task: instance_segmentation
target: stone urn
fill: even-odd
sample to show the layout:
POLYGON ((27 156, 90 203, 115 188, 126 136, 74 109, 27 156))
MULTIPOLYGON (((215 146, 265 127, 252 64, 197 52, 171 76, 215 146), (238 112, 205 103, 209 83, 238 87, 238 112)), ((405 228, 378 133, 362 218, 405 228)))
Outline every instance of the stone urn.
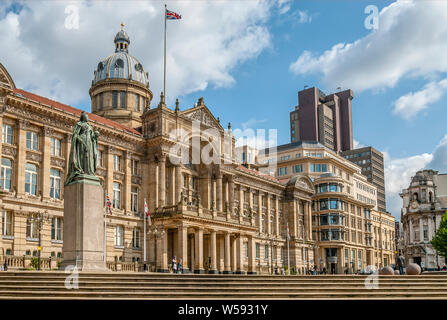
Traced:
POLYGON ((379 275, 394 275, 394 271, 391 267, 387 266, 382 268, 379 270, 379 275))
POLYGON ((421 268, 418 264, 412 263, 410 263, 406 268, 406 274, 409 275, 417 275, 421 274, 421 268))

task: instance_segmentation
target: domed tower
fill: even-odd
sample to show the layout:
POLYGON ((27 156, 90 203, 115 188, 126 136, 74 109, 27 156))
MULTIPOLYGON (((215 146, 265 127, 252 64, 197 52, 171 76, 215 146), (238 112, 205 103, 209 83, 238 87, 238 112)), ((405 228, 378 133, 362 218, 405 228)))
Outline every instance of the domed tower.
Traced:
POLYGON ((91 99, 92 114, 93 113, 118 122, 124 125, 134 128, 141 127, 142 123, 141 116, 146 108, 150 108, 150 103, 152 99, 153 95, 149 87, 148 73, 144 69, 141 63, 134 57, 128 53, 130 42, 129 36, 123 29, 124 25, 121 25, 121 30, 116 35, 114 40, 115 46, 115 52, 100 62, 94 72, 94 78, 89 92, 91 99))

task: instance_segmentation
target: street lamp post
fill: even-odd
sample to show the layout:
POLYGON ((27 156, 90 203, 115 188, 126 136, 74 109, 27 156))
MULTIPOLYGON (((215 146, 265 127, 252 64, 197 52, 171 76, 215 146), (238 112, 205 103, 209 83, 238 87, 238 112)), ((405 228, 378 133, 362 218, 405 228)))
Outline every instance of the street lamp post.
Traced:
POLYGON ((30 222, 36 223, 38 232, 38 263, 37 270, 41 271, 41 253, 42 249, 41 244, 41 232, 42 226, 44 222, 48 222, 50 220, 50 216, 48 214, 46 210, 42 212, 39 211, 31 214, 30 222))

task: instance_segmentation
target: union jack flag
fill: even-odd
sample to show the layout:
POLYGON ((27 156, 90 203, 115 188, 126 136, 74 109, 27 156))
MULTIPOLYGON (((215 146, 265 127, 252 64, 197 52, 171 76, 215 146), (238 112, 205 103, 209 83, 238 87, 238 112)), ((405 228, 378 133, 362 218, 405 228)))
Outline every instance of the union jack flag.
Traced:
POLYGON ((111 206, 112 204, 108 194, 107 193, 107 198, 106 196, 108 210, 110 215, 112 215, 111 206))
POLYGON ((177 13, 166 9, 166 14, 165 16, 167 20, 177 20, 181 19, 181 15, 177 14, 177 13))

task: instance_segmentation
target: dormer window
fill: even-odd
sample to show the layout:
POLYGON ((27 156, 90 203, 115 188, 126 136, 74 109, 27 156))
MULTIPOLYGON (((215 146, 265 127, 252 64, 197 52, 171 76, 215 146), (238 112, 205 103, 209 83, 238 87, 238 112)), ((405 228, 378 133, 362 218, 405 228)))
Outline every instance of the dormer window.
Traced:
POLYGON ((115 63, 115 68, 122 68, 124 67, 124 63, 122 59, 117 59, 115 63))

